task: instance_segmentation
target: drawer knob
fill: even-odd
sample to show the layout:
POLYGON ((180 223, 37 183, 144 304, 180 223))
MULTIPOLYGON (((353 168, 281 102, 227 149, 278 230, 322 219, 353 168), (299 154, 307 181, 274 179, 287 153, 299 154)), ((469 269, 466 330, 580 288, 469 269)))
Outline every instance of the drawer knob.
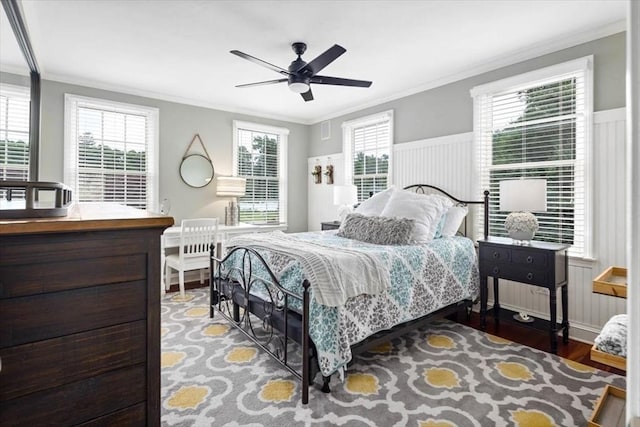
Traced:
POLYGON ((526 277, 527 277, 528 280, 532 280, 534 276, 533 273, 529 272, 526 277))
POLYGON ((496 259, 500 257, 500 256, 499 252, 495 251, 493 253, 493 258, 496 259))
POLYGON ((498 274, 500 270, 499 267, 494 267, 493 269, 493 273, 496 274, 498 274))
POLYGON ((533 258, 532 256, 528 256, 526 259, 527 263, 531 263, 533 262, 533 258))

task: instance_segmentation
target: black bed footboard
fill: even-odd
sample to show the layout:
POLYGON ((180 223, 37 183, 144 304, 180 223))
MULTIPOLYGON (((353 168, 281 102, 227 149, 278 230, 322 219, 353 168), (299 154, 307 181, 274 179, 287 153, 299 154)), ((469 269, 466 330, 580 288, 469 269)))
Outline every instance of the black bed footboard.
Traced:
POLYGON ((308 404, 309 387, 318 371, 317 353, 309 335, 309 282, 305 280, 302 285, 303 289, 302 295, 297 295, 282 287, 262 256, 252 248, 238 247, 231 249, 223 259, 216 258, 212 246, 211 250, 210 287, 210 317, 214 317, 215 310, 282 366, 302 381, 302 404, 308 404), (231 267, 225 262, 232 257, 236 257, 236 264, 240 260, 240 267, 231 267))

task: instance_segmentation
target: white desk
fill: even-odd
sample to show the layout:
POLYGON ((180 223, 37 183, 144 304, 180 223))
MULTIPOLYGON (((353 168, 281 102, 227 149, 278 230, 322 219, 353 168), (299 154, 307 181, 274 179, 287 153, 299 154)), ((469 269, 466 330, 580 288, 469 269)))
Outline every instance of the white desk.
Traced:
MULTIPOLYGON (((220 245, 221 251, 224 254, 225 244, 228 239, 236 235, 260 232, 266 232, 278 230, 284 231, 288 228, 286 224, 264 225, 256 225, 244 223, 240 223, 236 226, 218 225, 218 231, 217 240, 220 245)), ((166 249, 179 247, 180 242, 181 226, 173 226, 166 229, 162 235, 161 240, 161 286, 164 286, 165 263, 166 255, 166 249)))

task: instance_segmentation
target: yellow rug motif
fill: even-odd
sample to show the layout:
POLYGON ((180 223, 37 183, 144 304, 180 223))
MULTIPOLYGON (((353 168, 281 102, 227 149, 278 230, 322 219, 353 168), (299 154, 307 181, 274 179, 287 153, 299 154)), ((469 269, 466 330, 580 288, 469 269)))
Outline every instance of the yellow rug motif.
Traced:
POLYGON ((171 301, 176 302, 186 302, 190 301, 194 299, 194 296, 190 294, 185 294, 185 297, 182 297, 179 293, 171 297, 171 301))
POLYGON ((209 387, 199 386, 185 386, 187 387, 182 387, 169 398, 166 405, 170 408, 174 408, 182 410, 191 409, 196 409, 200 404, 204 402, 205 398, 209 395, 210 391, 209 387))
POLYGON ((523 409, 511 412, 512 416, 510 417, 517 427, 557 427, 552 418, 545 414, 539 411, 531 410, 521 410, 523 409))
POLYGON ((262 386, 258 398, 264 402, 290 402, 295 392, 295 384, 293 381, 285 380, 273 380, 262 386))
POLYGON ((169 332, 169 328, 163 327, 160 330, 160 332, 161 338, 165 337, 169 332))
POLYGON ((456 372, 452 370, 444 368, 429 368, 425 369, 423 375, 426 382, 430 385, 434 387, 451 389, 460 386, 460 380, 456 372))
POLYGON ((209 313, 209 309, 205 307, 195 307, 185 311, 185 315, 189 317, 203 317, 209 313))
POLYGON ((172 367, 183 361, 187 355, 183 352, 163 352, 161 355, 161 368, 167 368, 172 367))
POLYGON ((578 372, 583 373, 596 373, 597 371, 595 368, 582 364, 581 363, 569 360, 564 360, 565 365, 571 369, 578 372))
POLYGON ((512 343, 512 341, 496 336, 489 334, 487 334, 487 339, 491 342, 497 344, 507 345, 512 343))
POLYGON ((252 361, 256 357, 257 353, 257 349, 250 347, 236 347, 231 350, 225 357, 225 361, 229 363, 246 363, 252 361))
POLYGON ((229 331, 230 327, 229 325, 219 324, 214 324, 205 328, 202 333, 206 336, 210 336, 217 337, 221 336, 225 334, 229 331))
POLYGON ((500 362, 496 364, 497 371, 504 377, 508 379, 515 380, 528 381, 533 379, 533 375, 527 366, 519 363, 513 362, 500 362))
POLYGON ((456 347, 455 342, 449 337, 445 335, 429 335, 427 342, 430 346, 435 348, 452 349, 456 347))
POLYGON ((373 353, 382 354, 390 353, 393 349, 393 346, 390 341, 385 343, 381 344, 369 350, 369 352, 373 353))
POLYGON ((345 389, 350 392, 354 394, 365 395, 365 396, 372 395, 376 394, 380 389, 379 385, 379 381, 377 377, 370 374, 354 373, 348 375, 345 382, 345 389))

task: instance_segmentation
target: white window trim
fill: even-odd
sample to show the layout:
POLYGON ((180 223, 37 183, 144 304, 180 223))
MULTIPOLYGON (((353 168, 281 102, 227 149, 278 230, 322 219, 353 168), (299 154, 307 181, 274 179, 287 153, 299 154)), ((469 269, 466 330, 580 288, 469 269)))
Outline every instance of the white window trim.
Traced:
MULTIPOLYGON (((592 158, 593 142, 593 54, 584 57, 481 85, 472 88, 470 92, 474 100, 474 176, 480 177, 484 165, 480 163, 483 135, 479 134, 484 120, 491 120, 491 117, 482 117, 482 111, 484 96, 506 91, 515 91, 522 87, 528 87, 534 84, 543 84, 548 80, 556 80, 564 74, 574 73, 581 70, 584 74, 584 151, 576 150, 576 169, 583 167, 584 196, 584 217, 583 221, 584 233, 584 246, 579 257, 572 254, 572 258, 589 260, 593 259, 593 187, 592 179, 593 173, 593 162, 592 158)), ((480 179, 475 179, 474 184, 474 194, 480 195, 484 190, 480 179)), ((478 218, 478 223, 476 227, 476 238, 482 238, 479 230, 483 229, 479 223, 484 218, 478 218)), ((489 197, 496 197, 495 193, 489 197)))
POLYGON ((77 138, 77 127, 75 114, 71 114, 78 104, 90 106, 100 109, 112 109, 119 112, 138 114, 144 112, 152 123, 148 128, 151 133, 149 136, 151 149, 146 154, 148 165, 149 175, 147 196, 147 211, 159 212, 159 109, 151 107, 77 95, 71 94, 65 94, 64 131, 64 182, 77 193, 78 174, 77 159, 77 146, 75 142, 77 138))
MULTIPOLYGON (((1 87, 4 94, 9 97, 23 97, 30 101, 30 88, 28 87, 16 85, 5 83, 0 83, 0 87, 1 87)), ((30 170, 30 160, 31 162, 30 151, 27 155, 27 164, 25 165, 25 169, 27 177, 26 180, 29 180, 30 170)), ((30 126, 26 133, 30 136, 29 137, 27 142, 29 145, 29 152, 31 149, 31 137, 30 133, 31 131, 30 126)), ((30 117, 30 110, 28 114, 30 117)))
POLYGON ((354 128, 365 126, 384 121, 389 121, 389 144, 390 142, 387 178, 387 184, 389 188, 392 184, 393 171, 392 168, 393 163, 394 129, 394 110, 386 110, 386 111, 355 119, 348 121, 342 123, 344 174, 343 172, 344 181, 342 184, 353 184, 353 157, 351 136, 354 128))
POLYGON ((279 162, 279 200, 280 224, 287 224, 288 220, 287 204, 288 196, 288 137, 290 130, 286 128, 244 121, 233 120, 233 138, 232 161, 232 172, 233 176, 238 176, 238 130, 241 129, 280 135, 278 160, 279 162))

